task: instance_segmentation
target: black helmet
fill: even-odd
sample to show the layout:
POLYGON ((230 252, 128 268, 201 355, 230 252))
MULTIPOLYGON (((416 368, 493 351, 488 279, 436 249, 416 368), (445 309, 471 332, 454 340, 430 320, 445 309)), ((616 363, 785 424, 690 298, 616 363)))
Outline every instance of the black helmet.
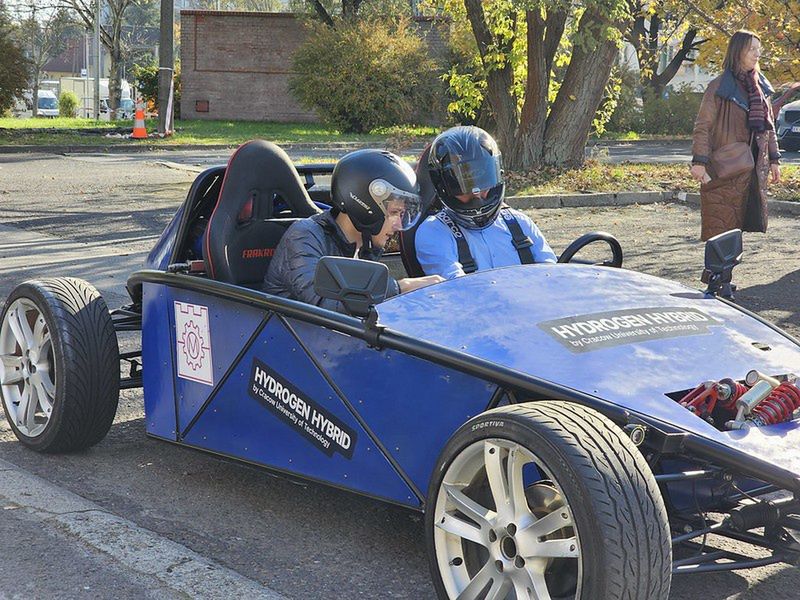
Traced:
POLYGON ((428 168, 430 176, 438 195, 445 205, 453 211, 455 220, 464 227, 478 229, 488 226, 496 219, 504 198, 504 182, 500 150, 495 141, 485 130, 472 126, 458 126, 441 133, 432 143, 428 161, 428 168), (462 202, 456 196, 476 193, 488 190, 486 197, 473 196, 468 202, 462 202))
POLYGON ((331 181, 331 197, 333 203, 341 212, 346 213, 357 230, 363 234, 377 235, 383 226, 390 202, 402 203, 403 213, 401 227, 404 231, 413 226, 420 215, 421 201, 416 176, 409 164, 390 152, 377 150, 358 150, 345 155, 336 165, 333 171, 331 181))

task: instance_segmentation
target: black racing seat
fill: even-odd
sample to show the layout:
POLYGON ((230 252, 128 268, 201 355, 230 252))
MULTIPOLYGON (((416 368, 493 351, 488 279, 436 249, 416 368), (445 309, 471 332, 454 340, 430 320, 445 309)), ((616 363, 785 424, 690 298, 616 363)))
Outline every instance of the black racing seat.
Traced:
POLYGON ((442 208, 442 204, 437 195, 427 168, 430 144, 428 144, 420 156, 415 169, 422 199, 421 215, 419 221, 409 230, 400 232, 399 243, 402 262, 409 277, 418 277, 426 275, 418 261, 416 254, 415 241, 416 232, 421 223, 429 216, 438 212, 442 208))
POLYGON ((253 140, 241 145, 229 159, 217 202, 209 221, 203 251, 206 271, 212 279, 250 287, 259 287, 278 243, 288 227, 299 218, 311 216, 321 211, 311 200, 292 162, 286 153, 275 144, 261 140, 253 140), (279 217, 276 213, 276 205, 280 207, 279 217))

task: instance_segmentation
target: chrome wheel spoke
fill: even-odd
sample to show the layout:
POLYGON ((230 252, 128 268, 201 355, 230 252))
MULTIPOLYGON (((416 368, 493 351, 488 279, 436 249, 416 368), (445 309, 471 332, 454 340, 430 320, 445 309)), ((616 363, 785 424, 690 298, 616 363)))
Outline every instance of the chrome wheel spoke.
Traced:
POLYGON ((40 361, 43 356, 47 357, 47 350, 50 344, 50 336, 49 331, 46 330, 46 324, 43 317, 40 314, 36 321, 32 335, 32 343, 30 349, 30 357, 32 361, 36 362, 40 361))
POLYGON ((20 356, 10 355, 0 355, 0 363, 2 366, 2 372, 0 372, 0 384, 5 385, 9 385, 17 383, 24 379, 22 371, 22 359, 20 356))
POLYGON ((543 561, 541 569, 537 569, 527 570, 530 580, 530 589, 532 593, 529 597, 533 600, 551 600, 551 599, 544 575, 544 566, 547 563, 543 561))
POLYGON ((531 538, 535 542, 540 538, 553 534, 559 530, 572 525, 572 520, 568 509, 564 507, 557 509, 523 528, 518 531, 518 535, 523 539, 531 538))
POLYGON ((29 399, 25 413, 25 425, 30 433, 32 432, 36 425, 35 420, 35 416, 39 401, 38 400, 38 393, 34 385, 28 385, 29 393, 29 399))
POLYGON ((480 593, 484 590, 494 576, 496 579, 499 575, 495 567, 491 562, 487 562, 476 574, 460 594, 458 595, 457 600, 471 600, 477 598, 480 593))
POLYGON ((23 351, 29 349, 33 343, 33 333, 27 320, 27 315, 23 306, 19 305, 16 308, 8 313, 8 322, 14 336, 18 344, 23 351))
POLYGON ((510 506, 510 499, 507 478, 503 463, 503 456, 506 450, 501 446, 491 441, 486 441, 484 444, 484 458, 487 475, 491 492, 498 515, 509 516, 510 506))
POLYGON ((37 377, 46 395, 52 400, 55 396, 55 385, 51 377, 49 364, 45 363, 42 367, 37 365, 37 377))
POLYGON ((489 527, 491 522, 495 518, 495 513, 489 509, 479 504, 465 495, 461 490, 459 486, 444 483, 443 486, 446 492, 448 498, 455 506, 462 513, 481 527, 489 527))
POLYGON ((459 518, 453 515, 445 513, 435 526, 446 532, 464 539, 474 542, 483 546, 487 545, 486 541, 480 527, 459 518))
POLYGON ((498 574, 493 579, 491 587, 485 596, 485 600, 504 600, 514 584, 508 578, 498 574))
POLYGON ((52 410, 52 396, 46 391, 44 383, 40 378, 38 378, 34 385, 37 393, 38 403, 45 415, 49 417, 52 410))
POLYGON ((526 559, 531 558, 578 558, 577 539, 574 536, 570 538, 538 541, 534 538, 530 537, 518 538, 518 548, 520 555, 526 559))
POLYGON ((534 518, 530 510, 525 493, 525 487, 523 477, 523 466, 529 462, 528 458, 523 456, 520 449, 517 447, 508 451, 507 471, 508 491, 512 514, 514 519, 517 524, 528 522, 534 518))
POLYGON ((26 382, 20 395, 19 403, 16 408, 15 415, 15 419, 18 426, 24 426, 24 420, 28 410, 28 406, 32 400, 31 397, 31 386, 29 382, 26 382))

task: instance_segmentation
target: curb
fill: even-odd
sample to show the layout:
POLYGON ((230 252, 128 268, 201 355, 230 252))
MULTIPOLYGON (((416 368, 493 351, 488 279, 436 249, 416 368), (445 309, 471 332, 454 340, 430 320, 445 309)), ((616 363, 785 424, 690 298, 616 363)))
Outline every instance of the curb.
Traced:
MULTIPOLYGON (((651 204, 661 202, 684 204, 699 208, 700 202, 700 193, 690 193, 679 191, 646 191, 639 192, 597 193, 573 194, 516 196, 506 198, 506 203, 513 208, 522 210, 527 209, 548 209, 590 207, 626 206, 637 204, 651 204)), ((794 216, 800 215, 800 202, 796 202, 776 200, 768 200, 768 206, 770 214, 776 214, 794 216)))
POLYGON ((639 192, 595 193, 547 195, 517 196, 507 197, 506 201, 512 208, 523 209, 559 208, 618 206, 624 206, 638 204, 650 204, 660 202, 671 202, 675 200, 673 191, 646 191, 639 192))

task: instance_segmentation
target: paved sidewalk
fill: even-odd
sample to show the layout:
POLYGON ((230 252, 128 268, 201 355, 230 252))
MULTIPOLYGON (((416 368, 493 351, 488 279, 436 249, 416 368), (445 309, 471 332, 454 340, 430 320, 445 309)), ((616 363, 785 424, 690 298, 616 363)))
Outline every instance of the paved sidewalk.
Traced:
POLYGON ((12 578, 19 584, 13 597, 26 598, 60 597, 79 598, 112 597, 242 599, 284 600, 283 596, 183 546, 108 512, 98 505, 34 475, 10 463, 0 460, 0 506, 4 518, 0 520, 0 534, 3 540, 3 556, 14 556, 15 569, 23 569, 25 576, 12 578), (38 556, 22 561, 33 549, 38 556))

